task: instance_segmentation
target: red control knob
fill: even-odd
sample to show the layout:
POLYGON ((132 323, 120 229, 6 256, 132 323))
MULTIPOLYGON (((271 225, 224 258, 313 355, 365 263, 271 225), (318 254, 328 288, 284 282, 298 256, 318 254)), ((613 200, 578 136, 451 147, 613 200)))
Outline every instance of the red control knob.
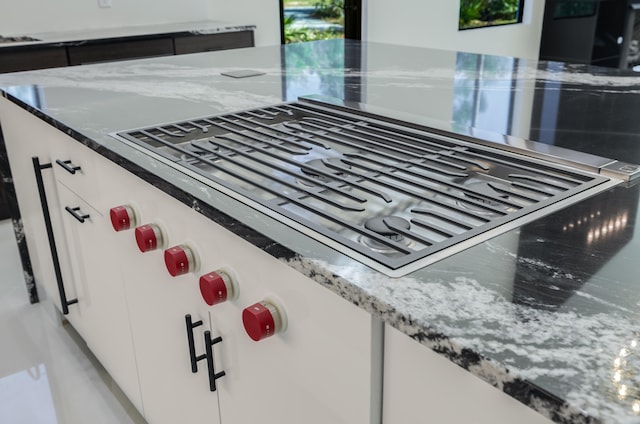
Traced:
POLYGON ((116 232, 127 230, 136 225, 136 217, 133 209, 128 205, 122 205, 110 209, 110 219, 113 227, 116 232))
POLYGON ((186 274, 195 270, 196 266, 196 259, 194 251, 189 246, 183 245, 178 245, 165 250, 164 255, 164 259, 166 267, 170 275, 174 277, 186 274))
POLYGON ((158 225, 154 224, 147 224, 136 228, 135 233, 136 241, 140 251, 144 253, 155 250, 163 244, 163 238, 162 231, 158 225))
POLYGON ((199 284, 202 297, 207 304, 211 306, 224 302, 229 298, 233 297, 234 291, 232 277, 223 271, 219 270, 201 276, 199 280, 199 284))
POLYGON ((275 305, 266 301, 261 301, 244 309, 242 315, 243 325, 249 337, 255 341, 259 341, 275 334, 281 331, 283 327, 283 318, 281 313, 275 305))

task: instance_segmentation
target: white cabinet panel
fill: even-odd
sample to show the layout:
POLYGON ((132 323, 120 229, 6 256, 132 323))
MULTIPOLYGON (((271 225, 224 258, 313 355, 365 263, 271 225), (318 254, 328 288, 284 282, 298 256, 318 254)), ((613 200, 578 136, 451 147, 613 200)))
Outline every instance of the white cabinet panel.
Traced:
POLYGON ((551 424, 551 421, 502 392, 483 381, 395 329, 387 325, 385 331, 383 423, 388 424, 402 423, 407 424, 429 422, 439 423, 510 424, 551 424))
POLYGON ((63 218, 67 243, 69 247, 74 278, 80 288, 77 307, 81 316, 82 335, 88 346, 107 370, 137 409, 142 410, 142 405, 137 373, 135 355, 129 321, 129 316, 119 264, 114 262, 113 251, 119 247, 112 242, 109 220, 63 185, 59 185, 60 208, 63 218), (66 208, 70 208, 74 213, 82 218, 84 223, 74 218, 66 208))
MULTIPOLYGON (((109 181, 128 190, 119 192, 120 200, 113 198, 113 207, 134 199, 142 217, 141 224, 162 222, 167 231, 168 247, 187 241, 198 249, 200 268, 198 272, 172 278, 164 268, 162 251, 138 252, 132 230, 116 234, 122 241, 123 261, 127 261, 125 275, 146 417, 153 424, 175 421, 188 414, 190 422, 210 422, 214 414, 215 395, 208 390, 205 361, 200 362, 198 374, 190 374, 184 320, 186 312, 198 317, 210 315, 212 336, 221 336, 223 341, 213 346, 215 372, 223 371, 227 374, 216 382, 219 399, 221 422, 225 424, 241 424, 259 421, 274 423, 328 423, 369 424, 375 421, 377 405, 371 405, 371 393, 381 388, 372 383, 372 363, 371 316, 195 211, 121 169, 113 169, 109 181), (242 309, 266 298, 276 299, 286 311, 288 327, 284 332, 258 342, 248 338, 242 323, 242 309), (235 274, 239 289, 238 297, 210 307, 201 298, 198 277, 221 268, 230 270, 235 274)), ((202 329, 196 329, 196 340, 202 339, 202 329)))
MULTIPOLYGON (((201 423, 244 424, 255 421, 274 423, 328 423, 369 424, 377 422, 379 406, 370 401, 380 391, 372 352, 379 347, 372 340, 372 320, 369 314, 344 300, 229 231, 27 113, 0 99, 2 119, 13 123, 6 125, 14 163, 18 163, 16 188, 30 227, 28 235, 43 256, 48 251, 43 236, 41 209, 24 158, 36 153, 53 163, 56 185, 50 169, 47 184, 54 202, 50 206, 61 244, 65 242, 63 266, 70 294, 79 300, 69 317, 86 342, 150 424, 201 423), (199 270, 185 275, 171 278, 165 267, 162 249, 145 253, 138 251, 133 229, 115 233, 109 221, 109 208, 134 202, 141 218, 138 224, 159 223, 166 231, 166 247, 188 242, 199 252, 199 270), (287 330, 257 343, 248 337, 242 323, 242 309, 267 298, 274 299, 284 308, 288 323, 287 330), (233 270, 239 286, 238 296, 212 308, 203 301, 199 288, 199 276, 221 268, 233 270), (216 372, 226 372, 217 382, 216 392, 211 391, 206 359, 197 362, 198 372, 192 373, 185 315, 203 323, 193 328, 196 356, 204 355, 204 330, 223 340, 212 347, 216 372), (83 170, 72 175, 54 163, 56 159, 69 160, 83 170), (90 216, 82 224, 65 210, 66 205, 90 216)), ((38 272, 53 275, 45 260, 38 272)))
MULTIPOLYGON (((112 240, 117 247, 114 257, 121 266, 128 304, 137 362, 145 418, 152 424, 199 423, 216 424, 220 422, 217 392, 210 392, 206 360, 197 361, 198 373, 192 373, 185 315, 190 314, 194 322, 203 321, 202 325, 193 328, 196 356, 204 354, 204 331, 210 330, 209 314, 205 304, 200 301, 197 290, 197 276, 191 274, 172 278, 165 267, 162 248, 144 253, 140 252, 136 243, 134 229, 117 232, 110 228, 112 240)), ((113 164, 100 162, 100 170, 108 173, 108 188, 104 197, 115 206, 129 203, 132 198, 141 206, 141 224, 164 222, 180 223, 191 218, 181 214, 181 210, 175 206, 177 202, 113 164)), ((162 225, 168 231, 165 235, 165 247, 185 242, 186 236, 179 226, 162 225)))
MULTIPOLYGON (((2 122, 2 130, 10 163, 13 181, 21 214, 25 237, 27 242, 33 273, 42 298, 49 297, 60 311, 62 310, 59 291, 40 199, 32 158, 36 157, 42 166, 52 163, 47 141, 54 131, 51 127, 5 99, 0 98, 0 118, 2 122)), ((69 257, 64 238, 61 218, 58 213, 59 205, 54 177, 51 168, 41 170, 44 189, 49 206, 52 228, 55 239, 63 284, 68 299, 75 299, 77 295, 69 263, 69 257)), ((76 326, 80 327, 80 322, 77 318, 77 308, 72 305, 66 318, 76 326)))
POLYGON ((203 321, 203 325, 193 328, 196 355, 202 355, 204 351, 203 333, 210 328, 208 312, 197 303, 189 275, 173 279, 164 267, 162 250, 142 253, 137 250, 132 231, 116 234, 121 241, 122 267, 130 311, 131 323, 135 346, 145 417, 151 424, 200 423, 219 424, 218 398, 217 392, 210 392, 206 360, 198 361, 198 373, 192 373, 185 316, 190 313, 194 322, 203 321))

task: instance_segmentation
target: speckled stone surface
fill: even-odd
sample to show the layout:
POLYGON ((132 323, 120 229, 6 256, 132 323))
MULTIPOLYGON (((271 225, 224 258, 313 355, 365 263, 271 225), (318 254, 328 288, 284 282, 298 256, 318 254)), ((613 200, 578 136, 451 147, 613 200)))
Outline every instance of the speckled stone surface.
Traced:
POLYGON ((109 132, 272 104, 312 93, 355 101, 421 120, 441 129, 468 134, 504 134, 640 164, 640 122, 635 115, 640 106, 640 78, 632 73, 559 64, 404 47, 334 41, 143 60, 4 75, 0 76, 5 97, 201 213, 285 263, 557 423, 640 423, 639 347, 640 287, 637 283, 640 236, 636 224, 640 186, 621 185, 400 278, 389 278, 249 207, 109 137, 109 132), (221 73, 241 69, 259 70, 264 75, 236 80, 221 73))

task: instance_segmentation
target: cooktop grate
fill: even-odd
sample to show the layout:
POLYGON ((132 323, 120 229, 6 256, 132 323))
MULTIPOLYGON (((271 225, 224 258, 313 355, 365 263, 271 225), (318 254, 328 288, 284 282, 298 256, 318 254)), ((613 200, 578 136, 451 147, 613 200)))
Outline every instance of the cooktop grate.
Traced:
POLYGON ((367 114, 300 102, 286 104, 120 132, 116 136, 156 153, 180 170, 187 169, 275 213, 288 219, 297 228, 307 229, 320 240, 335 242, 340 250, 357 258, 364 256, 389 269, 395 270, 606 182, 608 178, 523 156, 367 114))

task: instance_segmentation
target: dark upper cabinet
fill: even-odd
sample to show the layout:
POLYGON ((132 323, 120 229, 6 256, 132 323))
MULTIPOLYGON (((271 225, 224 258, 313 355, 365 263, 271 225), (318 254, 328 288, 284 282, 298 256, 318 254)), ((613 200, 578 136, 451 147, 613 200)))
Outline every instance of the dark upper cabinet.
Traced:
POLYGON ((9 46, 0 48, 0 73, 20 71, 121 60, 143 58, 220 50, 254 46, 254 34, 252 30, 225 32, 213 34, 191 34, 185 33, 175 34, 151 35, 140 37, 128 37, 116 39, 89 40, 81 43, 77 42, 59 43, 54 45, 40 44, 29 44, 17 46, 9 46))
POLYGON ((67 51, 65 47, 53 47, 45 46, 41 47, 28 45, 23 47, 5 47, 0 50, 0 73, 14 72, 21 71, 63 66, 67 66, 67 51))
POLYGON ((225 33, 191 36, 178 36, 174 38, 175 46, 175 55, 219 50, 249 47, 254 46, 254 42, 253 31, 240 31, 242 32, 225 33))
POLYGON ((95 42, 74 46, 68 46, 68 51, 69 65, 78 65, 102 62, 141 58, 170 55, 174 54, 173 43, 172 38, 167 38, 124 41, 107 41, 95 42))

